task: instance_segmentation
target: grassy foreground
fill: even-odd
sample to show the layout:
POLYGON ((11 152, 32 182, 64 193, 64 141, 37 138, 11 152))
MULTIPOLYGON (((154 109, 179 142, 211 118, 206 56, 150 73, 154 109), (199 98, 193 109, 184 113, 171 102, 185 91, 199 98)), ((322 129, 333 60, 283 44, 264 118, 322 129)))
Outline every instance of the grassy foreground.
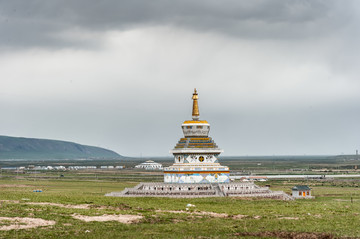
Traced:
MULTIPOLYGON (((360 238, 360 191, 356 181, 345 185, 343 181, 327 183, 313 182, 308 183, 313 187, 314 200, 281 201, 265 199, 250 200, 237 198, 210 198, 188 199, 150 198, 124 198, 104 197, 105 192, 119 191, 125 188, 134 186, 138 182, 92 181, 85 181, 60 179, 42 180, 20 179, 0 179, 0 217, 23 217, 40 218, 57 222, 53 226, 16 230, 0 231, 0 238, 343 238, 360 238), (130 224, 125 224, 115 221, 95 222, 87 222, 73 218, 73 214, 91 216, 128 214, 144 216, 140 221, 130 224), (48 202, 62 204, 90 205, 90 208, 77 208, 61 207, 57 205, 37 204, 30 204, 34 202, 48 202), (185 210, 187 203, 195 204, 194 213, 177 213, 173 211, 185 210), (213 212, 218 214, 204 214, 195 212, 213 212), (44 192, 32 192, 39 188, 44 192)), ((289 193, 290 186, 297 183, 285 182, 269 182, 274 190, 283 190, 289 193)), ((0 221, 0 228, 12 223, 7 221, 0 221)))

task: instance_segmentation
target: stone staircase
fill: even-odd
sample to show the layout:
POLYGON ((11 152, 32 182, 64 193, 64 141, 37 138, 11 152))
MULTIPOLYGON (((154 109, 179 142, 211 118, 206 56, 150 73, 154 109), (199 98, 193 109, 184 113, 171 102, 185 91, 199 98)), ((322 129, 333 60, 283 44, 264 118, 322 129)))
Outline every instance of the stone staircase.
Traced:
POLYGON ((211 184, 212 187, 215 191, 217 196, 221 197, 225 197, 226 196, 225 194, 221 189, 219 185, 220 184, 211 184))

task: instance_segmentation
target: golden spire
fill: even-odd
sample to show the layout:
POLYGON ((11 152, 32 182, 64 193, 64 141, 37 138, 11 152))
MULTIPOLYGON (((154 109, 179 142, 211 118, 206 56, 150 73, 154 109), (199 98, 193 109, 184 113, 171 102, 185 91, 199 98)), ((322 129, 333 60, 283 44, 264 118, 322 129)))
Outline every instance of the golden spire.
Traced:
POLYGON ((194 92, 192 98, 193 99, 193 103, 192 116, 193 120, 198 120, 199 118, 199 113, 198 100, 198 96, 196 88, 195 87, 194 92))

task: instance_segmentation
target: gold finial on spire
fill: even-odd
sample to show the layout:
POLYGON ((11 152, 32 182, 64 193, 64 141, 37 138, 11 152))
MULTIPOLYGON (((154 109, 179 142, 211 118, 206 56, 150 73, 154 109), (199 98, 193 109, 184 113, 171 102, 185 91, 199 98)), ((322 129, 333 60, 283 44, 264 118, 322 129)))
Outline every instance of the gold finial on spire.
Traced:
POLYGON ((192 116, 193 120, 198 120, 199 118, 199 113, 198 100, 198 96, 196 88, 195 87, 194 92, 192 98, 193 99, 193 103, 192 116))

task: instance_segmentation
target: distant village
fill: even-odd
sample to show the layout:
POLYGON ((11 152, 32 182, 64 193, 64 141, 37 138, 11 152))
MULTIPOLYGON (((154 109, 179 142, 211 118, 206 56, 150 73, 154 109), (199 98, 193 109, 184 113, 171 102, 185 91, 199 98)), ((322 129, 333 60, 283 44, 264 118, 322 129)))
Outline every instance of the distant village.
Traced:
MULTIPOLYGON (((1 170, 9 170, 18 172, 31 171, 57 171, 76 170, 118 170, 123 169, 126 167, 122 165, 116 165, 84 166, 51 166, 45 166, 27 165, 29 166, 9 167, 0 167, 1 170)), ((133 167, 136 169, 153 170, 162 170, 163 168, 162 164, 154 162, 155 161, 149 160, 133 167)))
POLYGON ((53 170, 56 171, 75 170, 84 170, 89 169, 87 170, 104 169, 123 169, 126 167, 122 166, 114 166, 110 165, 106 166, 67 166, 69 167, 61 166, 40 166, 30 165, 26 167, 25 166, 15 167, 3 167, 0 169, 5 170, 11 170, 22 171, 26 170, 43 171, 49 171, 53 170))

